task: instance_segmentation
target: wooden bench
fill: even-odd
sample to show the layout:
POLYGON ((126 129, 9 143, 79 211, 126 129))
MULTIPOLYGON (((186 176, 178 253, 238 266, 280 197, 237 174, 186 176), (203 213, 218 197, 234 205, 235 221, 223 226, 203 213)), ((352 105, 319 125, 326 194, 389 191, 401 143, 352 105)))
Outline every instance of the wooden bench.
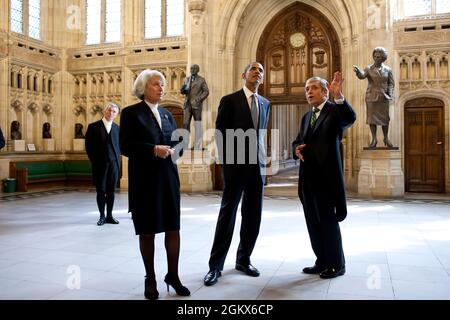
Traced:
POLYGON ((30 186, 39 185, 68 185, 80 182, 90 182, 92 178, 92 172, 90 162, 87 160, 53 160, 51 161, 20 161, 10 162, 10 177, 17 179, 17 191, 22 192, 26 192, 30 186))

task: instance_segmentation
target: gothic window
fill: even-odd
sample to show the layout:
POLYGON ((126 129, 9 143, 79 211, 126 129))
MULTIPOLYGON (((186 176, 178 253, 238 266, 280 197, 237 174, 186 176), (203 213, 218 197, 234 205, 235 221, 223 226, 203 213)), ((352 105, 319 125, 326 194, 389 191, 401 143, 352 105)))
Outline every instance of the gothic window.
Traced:
POLYGON ((146 39, 176 36, 180 36, 184 34, 184 0, 145 0, 144 19, 144 35, 146 39))
POLYGON ((37 39, 41 39, 41 0, 11 0, 10 11, 11 18, 10 19, 10 23, 11 31, 24 34, 22 33, 26 32, 28 36, 37 39))
POLYGON ((167 12, 167 29, 166 36, 178 36, 183 35, 184 31, 184 0, 166 0, 167 12))
POLYGON ((450 0, 399 0, 399 17, 408 17, 424 15, 432 15, 450 13, 450 0))
POLYGON ((86 0, 86 45, 94 44, 116 42, 120 42, 121 30, 121 0, 86 0))
POLYGON ((436 12, 437 14, 446 13, 450 13, 450 1, 446 0, 436 0, 436 12))
POLYGON ((29 13, 29 36, 36 39, 40 39, 40 0, 29 0, 29 7, 28 5, 29 10, 28 15, 29 13))
POLYGON ((121 31, 120 27, 121 23, 121 0, 106 0, 105 29, 105 42, 120 42, 120 31, 121 31))
POLYGON ((19 33, 23 33, 23 0, 11 0, 11 31, 19 33))

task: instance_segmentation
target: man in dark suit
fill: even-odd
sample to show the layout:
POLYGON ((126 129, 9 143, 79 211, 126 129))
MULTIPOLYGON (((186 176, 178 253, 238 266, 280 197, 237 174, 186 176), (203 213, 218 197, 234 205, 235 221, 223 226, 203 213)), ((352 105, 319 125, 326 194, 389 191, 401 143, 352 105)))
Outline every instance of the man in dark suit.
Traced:
POLYGON ((0 151, 5 145, 5 141, 1 128, 0 129, 0 151))
POLYGON ((189 131, 192 117, 194 118, 195 135, 194 148, 195 150, 201 149, 202 133, 201 120, 203 101, 209 96, 209 90, 204 78, 197 74, 201 68, 196 64, 191 65, 191 75, 185 79, 180 91, 184 96, 185 94, 183 128, 189 131))
POLYGON ((312 247, 317 259, 314 266, 304 268, 303 272, 309 274, 320 274, 320 278, 332 278, 345 274, 345 261, 340 230, 338 222, 343 221, 347 214, 346 202, 341 157, 339 148, 344 129, 349 127, 356 121, 356 115, 351 107, 342 95, 342 76, 340 72, 335 72, 333 82, 328 86, 326 80, 316 77, 308 79, 305 86, 306 98, 312 109, 303 116, 301 123, 301 128, 296 139, 293 143, 294 158, 300 158, 298 194, 303 206, 308 231, 312 247), (335 103, 328 101, 329 91, 333 96, 335 103))
POLYGON ((120 110, 118 106, 112 103, 108 103, 103 110, 103 119, 89 124, 85 138, 86 151, 90 160, 92 165, 93 181, 96 188, 97 196, 97 203, 100 215, 97 225, 101 226, 106 223, 115 224, 120 223, 112 215, 115 193, 115 188, 119 177, 120 159, 119 134, 119 126, 113 122, 120 110), (105 204, 106 206, 106 218, 105 215, 105 204))
POLYGON ((260 275, 259 271, 251 264, 250 257, 255 245, 260 226, 263 196, 263 187, 265 179, 265 148, 263 143, 268 122, 270 107, 270 101, 257 94, 257 90, 264 77, 264 68, 259 62, 253 62, 246 67, 242 76, 245 81, 243 89, 225 96, 221 100, 216 121, 216 142, 219 154, 219 161, 223 164, 222 169, 224 184, 222 200, 209 262, 209 270, 204 279, 204 284, 208 286, 215 284, 220 276, 232 239, 238 205, 243 194, 241 211, 242 217, 239 248, 238 248, 235 268, 250 276, 256 277, 260 275))

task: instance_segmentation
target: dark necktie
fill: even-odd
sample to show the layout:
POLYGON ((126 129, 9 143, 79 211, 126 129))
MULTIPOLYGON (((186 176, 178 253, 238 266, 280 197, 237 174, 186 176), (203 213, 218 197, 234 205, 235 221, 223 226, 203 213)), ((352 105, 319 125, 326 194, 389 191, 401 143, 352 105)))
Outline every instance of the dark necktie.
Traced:
POLYGON ((258 129, 258 111, 256 99, 256 94, 254 94, 252 95, 251 108, 251 113, 254 126, 255 129, 258 129))
POLYGON ((312 126, 313 128, 317 119, 317 114, 320 110, 319 108, 315 107, 313 107, 313 110, 312 115, 310 121, 311 128, 312 126))
POLYGON ((192 83, 194 82, 195 78, 195 77, 191 75, 189 83, 188 94, 188 100, 190 100, 191 92, 192 83))

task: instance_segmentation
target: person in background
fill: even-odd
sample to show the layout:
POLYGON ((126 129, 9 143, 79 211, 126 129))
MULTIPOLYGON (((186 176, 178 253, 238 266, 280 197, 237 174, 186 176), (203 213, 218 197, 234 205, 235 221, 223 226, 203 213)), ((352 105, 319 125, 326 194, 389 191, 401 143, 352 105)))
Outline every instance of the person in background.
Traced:
POLYGON ((119 176, 121 159, 120 158, 119 133, 119 126, 113 122, 120 111, 119 107, 113 103, 107 103, 103 110, 103 118, 90 124, 86 132, 85 141, 86 151, 92 165, 93 182, 96 188, 97 196, 97 204, 100 215, 97 225, 100 226, 106 223, 111 224, 120 224, 112 215, 115 196, 115 190, 119 176), (106 217, 105 214, 105 205, 106 207, 106 217))

